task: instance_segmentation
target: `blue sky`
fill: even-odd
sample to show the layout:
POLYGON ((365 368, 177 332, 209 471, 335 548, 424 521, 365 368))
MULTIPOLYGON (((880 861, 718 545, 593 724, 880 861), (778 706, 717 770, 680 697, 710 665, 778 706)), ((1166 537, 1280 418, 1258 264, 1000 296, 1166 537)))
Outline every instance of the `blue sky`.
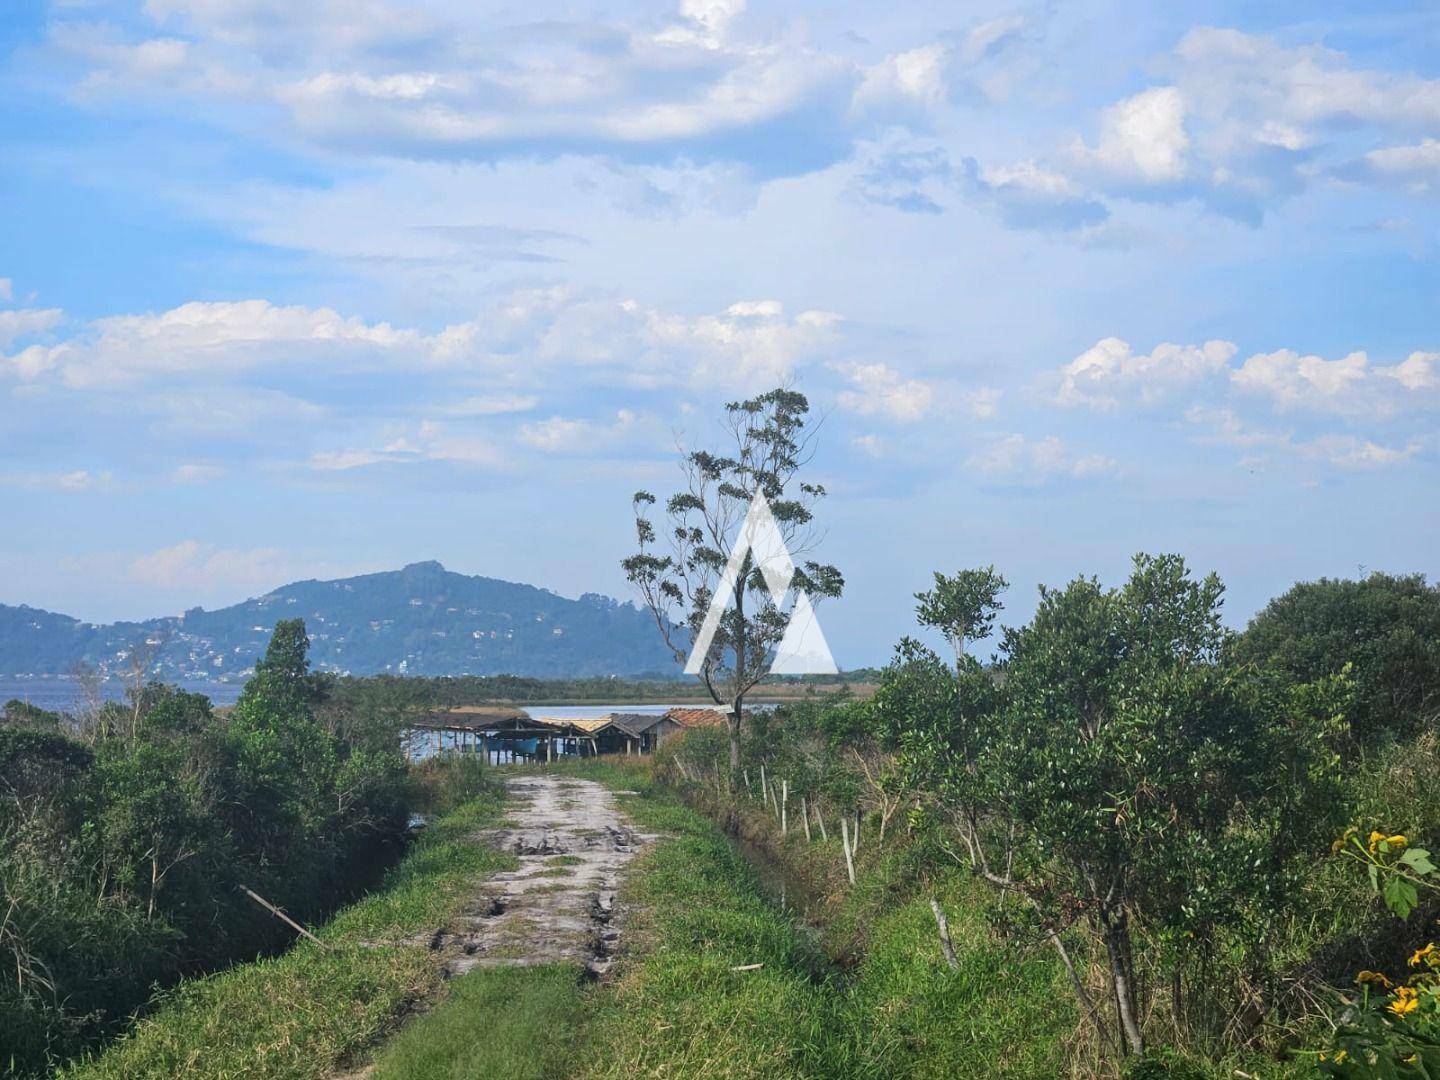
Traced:
POLYGON ((0 423, 0 597, 101 620, 228 603, 296 578, 368 571, 436 557, 455 570, 624 597, 629 492, 673 483, 677 443, 706 442, 721 403, 788 379, 824 418, 812 473, 828 487, 824 550, 850 584, 819 616, 842 667, 881 661, 912 624, 910 595, 935 571, 994 562, 1011 580, 1010 617, 1024 618, 1037 586, 1089 572, 1118 581, 1134 551, 1174 550, 1225 577, 1236 624, 1295 580, 1375 568, 1437 572, 1440 350, 1440 14, 1433 4, 986 5, 748 3, 506 5, 258 0, 18 1, 0 21, 0 423))

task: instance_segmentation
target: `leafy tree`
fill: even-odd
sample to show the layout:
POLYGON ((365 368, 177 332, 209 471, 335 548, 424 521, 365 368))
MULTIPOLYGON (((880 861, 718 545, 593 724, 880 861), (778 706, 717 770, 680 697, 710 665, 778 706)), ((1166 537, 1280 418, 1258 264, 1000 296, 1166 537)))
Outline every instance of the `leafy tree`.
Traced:
MULTIPOLYGON (((639 550, 621 564, 653 615, 666 643, 679 661, 685 662, 698 636, 756 494, 765 496, 787 550, 795 559, 810 551, 815 542, 812 507, 826 494, 823 487, 796 478, 808 459, 807 398, 783 387, 748 400, 728 404, 724 413, 731 444, 723 454, 694 450, 683 458, 686 487, 665 502, 667 554, 657 553, 661 538, 647 514, 657 499, 647 491, 637 492, 633 499, 639 550)), ((790 618, 772 599, 764 567, 753 551, 746 554, 736 576, 734 594, 701 661, 699 678, 715 702, 729 709, 731 781, 741 765, 740 737, 746 694, 767 675, 790 618)), ((844 580, 836 567, 808 560, 796 567, 791 586, 816 599, 840 596, 844 580)))
POLYGON ((1099 1023, 1101 1015, 1075 974, 1060 934, 1082 926, 1101 949, 1122 1043, 1132 1054, 1144 1052, 1141 1018, 1148 967, 1136 962, 1137 923, 1151 940, 1207 941, 1218 929, 1255 917, 1250 905, 1282 891, 1287 853, 1302 849, 1305 836, 1325 828, 1325 805, 1334 804, 1333 755, 1325 745, 1330 702, 1302 701, 1234 662, 1232 640, 1219 619, 1224 588, 1214 575, 1196 581, 1178 556, 1136 556, 1132 578, 1120 589, 1105 589, 1095 579, 1079 578, 1062 589, 1043 589, 1031 624, 1005 632, 998 680, 962 661, 948 702, 937 678, 938 657, 910 647, 876 700, 901 725, 903 741, 956 819, 971 865, 988 881, 1025 897, 1067 964, 1084 1011, 1099 1023), (889 701, 913 697, 917 685, 934 704, 907 712, 889 701))
POLYGON ((1357 695, 1350 721, 1354 741, 1361 746, 1382 733, 1406 738, 1428 728, 1434 730, 1440 717, 1440 586, 1428 586, 1422 574, 1397 576, 1376 572, 1361 580, 1326 579, 1298 584, 1273 601, 1250 623, 1238 646, 1243 657, 1282 670, 1297 682, 1306 683, 1337 674, 1349 664, 1357 695))
POLYGON ((1001 606, 999 596, 1009 585, 992 565, 980 569, 964 570, 950 577, 935 572, 933 590, 916 594, 918 619, 921 624, 939 630, 952 645, 958 661, 964 657, 966 641, 979 641, 988 637, 1001 606))

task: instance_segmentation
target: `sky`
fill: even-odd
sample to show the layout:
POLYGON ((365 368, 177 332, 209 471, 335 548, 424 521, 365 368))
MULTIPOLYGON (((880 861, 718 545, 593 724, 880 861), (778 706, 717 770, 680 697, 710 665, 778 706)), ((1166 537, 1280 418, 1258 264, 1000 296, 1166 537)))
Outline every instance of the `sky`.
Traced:
POLYGON ((914 625, 912 596, 935 572, 993 563, 1012 582, 1004 622, 1027 618, 1039 586, 1091 574, 1118 584, 1135 552, 1175 551, 1228 584, 1227 619, 1237 626, 1294 581, 1380 570, 1440 573, 1440 440, 1440 9, 1431 3, 817 5, 714 0, 638 4, 231 0, 8 0, 0 24, 0 597, 100 622, 230 603, 295 579, 374 571, 432 558, 465 573, 631 598, 618 561, 632 550, 631 492, 675 488, 681 448, 713 444, 723 403, 785 383, 808 395, 819 430, 808 476, 826 487, 820 553, 844 572, 847 591, 818 615, 841 667, 880 663, 914 625))

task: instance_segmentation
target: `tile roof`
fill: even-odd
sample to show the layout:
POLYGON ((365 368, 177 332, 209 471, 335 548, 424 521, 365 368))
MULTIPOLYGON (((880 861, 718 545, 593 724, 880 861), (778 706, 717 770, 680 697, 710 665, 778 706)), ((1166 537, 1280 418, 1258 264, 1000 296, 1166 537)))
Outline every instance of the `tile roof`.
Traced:
POLYGON ((717 708, 674 708, 667 711, 665 715, 686 728, 715 726, 723 724, 727 721, 728 711, 717 708))

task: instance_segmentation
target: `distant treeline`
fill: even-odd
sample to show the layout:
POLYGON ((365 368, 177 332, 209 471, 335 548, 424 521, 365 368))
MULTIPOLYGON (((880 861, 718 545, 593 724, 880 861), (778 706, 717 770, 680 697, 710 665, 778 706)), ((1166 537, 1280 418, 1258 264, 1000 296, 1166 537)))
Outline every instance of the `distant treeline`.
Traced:
MULTIPOLYGON (((540 679, 509 675, 424 677, 382 675, 344 678, 334 681, 334 696, 339 700, 373 700, 414 707, 442 708, 495 703, 627 703, 709 701, 702 688, 692 679, 677 679, 658 676, 630 679, 599 677, 572 679, 540 679)), ((864 688, 875 682, 881 673, 875 669, 859 669, 832 676, 772 677, 763 681, 752 695, 752 700, 804 697, 812 693, 864 688)))

